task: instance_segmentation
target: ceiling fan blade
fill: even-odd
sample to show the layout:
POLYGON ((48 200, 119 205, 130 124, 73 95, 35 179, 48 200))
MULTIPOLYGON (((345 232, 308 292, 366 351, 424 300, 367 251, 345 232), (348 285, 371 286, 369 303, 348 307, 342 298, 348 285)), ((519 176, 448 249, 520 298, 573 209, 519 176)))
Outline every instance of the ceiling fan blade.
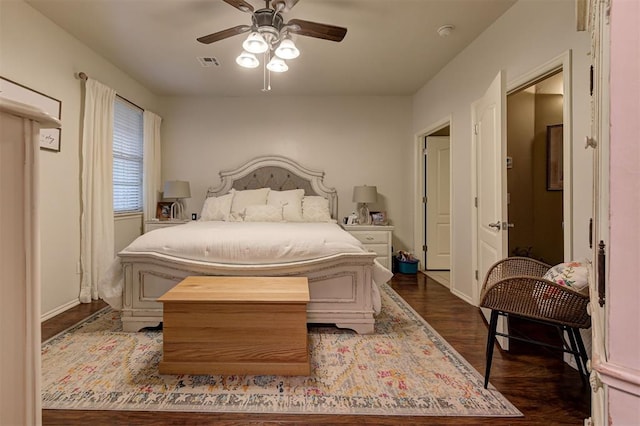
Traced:
POLYGON ((247 2, 243 0, 223 0, 223 1, 240 10, 244 12, 253 12, 254 10, 253 6, 247 2))
POLYGON ((292 19, 287 23, 290 32, 301 35, 339 42, 343 40, 347 32, 347 28, 297 19, 292 19))
POLYGON ((273 0, 272 3, 272 7, 276 10, 280 12, 288 12, 296 5, 299 0, 273 0))
POLYGON ((197 42, 198 41, 204 44, 208 44, 227 38, 250 31, 251 27, 246 25, 240 25, 235 27, 234 27, 204 36, 197 38, 197 42))

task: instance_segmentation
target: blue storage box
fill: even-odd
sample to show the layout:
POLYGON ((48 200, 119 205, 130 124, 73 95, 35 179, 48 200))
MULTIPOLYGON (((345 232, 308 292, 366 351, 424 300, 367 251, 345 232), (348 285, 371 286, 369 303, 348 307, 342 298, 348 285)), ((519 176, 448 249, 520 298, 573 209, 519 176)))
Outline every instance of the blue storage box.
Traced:
POLYGON ((418 269, 418 265, 419 261, 417 260, 402 260, 396 258, 397 264, 397 272, 407 274, 416 274, 418 269))

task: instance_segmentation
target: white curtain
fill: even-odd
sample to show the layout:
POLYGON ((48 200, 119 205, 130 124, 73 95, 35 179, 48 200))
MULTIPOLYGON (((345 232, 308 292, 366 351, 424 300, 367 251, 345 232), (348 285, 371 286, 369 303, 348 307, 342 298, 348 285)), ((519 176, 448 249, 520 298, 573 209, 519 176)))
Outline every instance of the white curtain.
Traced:
POLYGON ((114 223, 113 200, 113 156, 112 152, 115 90, 89 78, 85 85, 84 113, 82 147, 82 172, 81 251, 80 255, 82 274, 79 302, 88 303, 93 299, 98 299, 98 282, 106 272, 114 257, 114 223))
POLYGON ((144 139, 143 174, 144 219, 149 220, 155 217, 156 213, 156 206, 162 186, 161 177, 161 146, 160 129, 162 118, 155 114, 149 111, 144 111, 143 115, 144 139))

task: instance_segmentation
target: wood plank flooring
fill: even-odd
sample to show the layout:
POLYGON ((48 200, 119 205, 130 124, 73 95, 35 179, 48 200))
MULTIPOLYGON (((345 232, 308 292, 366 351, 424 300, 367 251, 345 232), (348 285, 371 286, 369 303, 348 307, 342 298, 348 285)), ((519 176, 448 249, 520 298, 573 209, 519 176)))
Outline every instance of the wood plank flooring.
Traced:
MULTIPOLYGON (((563 362, 559 352, 523 343, 514 343, 509 354, 495 348, 490 382, 525 415, 521 418, 503 418, 372 416, 299 415, 263 414, 228 414, 153 412, 54 410, 43 410, 43 424, 48 425, 305 425, 313 424, 330 425, 450 425, 581 425, 590 414, 590 401, 589 390, 582 385, 578 372, 563 362)), ((396 274, 390 285, 421 315, 465 358, 483 375, 487 327, 478 309, 466 303, 450 293, 448 289, 419 273, 415 275, 396 274)), ((42 339, 47 339, 104 306, 103 301, 81 305, 45 322, 42 327, 42 339)), ((555 339, 553 333, 527 322, 510 325, 536 338, 555 339)))

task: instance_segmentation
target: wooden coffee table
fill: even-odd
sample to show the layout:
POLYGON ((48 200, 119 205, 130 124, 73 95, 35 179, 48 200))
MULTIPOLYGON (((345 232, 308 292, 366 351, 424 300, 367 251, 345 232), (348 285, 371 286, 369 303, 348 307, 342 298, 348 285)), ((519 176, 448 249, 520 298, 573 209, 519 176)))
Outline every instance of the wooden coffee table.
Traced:
POLYGON ((280 375, 306 375, 310 373, 306 319, 306 307, 309 300, 308 282, 306 277, 233 277, 189 276, 158 299, 163 305, 163 360, 159 363, 160 374, 227 374, 280 375))

